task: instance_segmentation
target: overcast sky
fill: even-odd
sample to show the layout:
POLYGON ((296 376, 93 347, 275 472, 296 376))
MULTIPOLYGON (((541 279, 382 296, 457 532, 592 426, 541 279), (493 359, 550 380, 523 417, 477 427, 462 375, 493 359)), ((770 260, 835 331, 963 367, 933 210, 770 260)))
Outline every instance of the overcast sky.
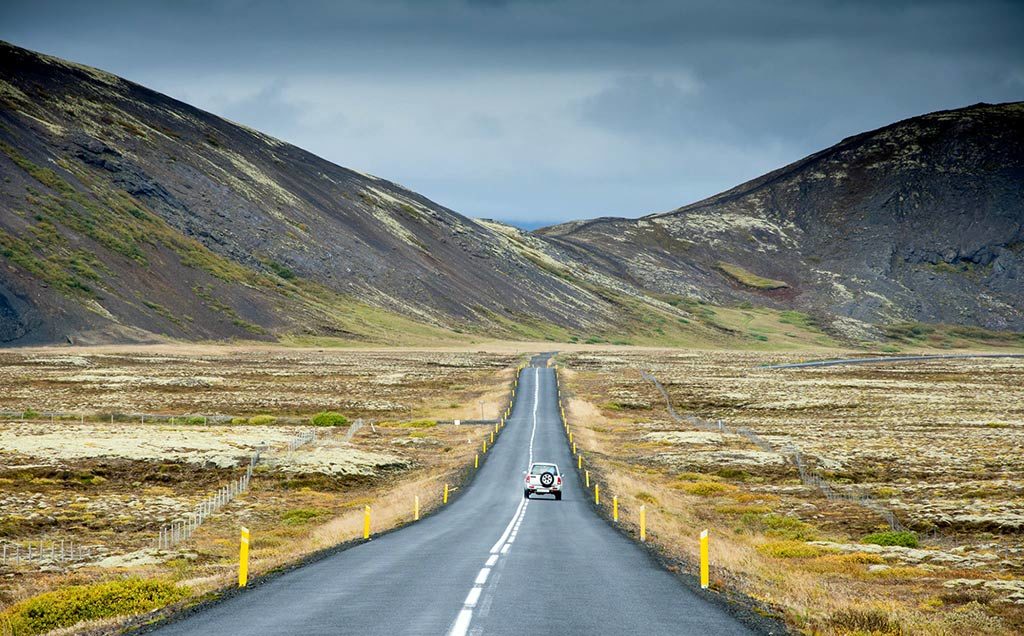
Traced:
POLYGON ((671 209, 716 193, 855 134, 915 115, 974 103, 1024 100, 1024 2, 830 2, 823 0, 763 2, 600 0, 408 0, 269 2, 243 0, 103 1, 1 0, 0 37, 26 47, 96 66, 298 145, 339 164, 392 179, 464 214, 497 218, 528 226, 603 215, 632 216, 671 209))

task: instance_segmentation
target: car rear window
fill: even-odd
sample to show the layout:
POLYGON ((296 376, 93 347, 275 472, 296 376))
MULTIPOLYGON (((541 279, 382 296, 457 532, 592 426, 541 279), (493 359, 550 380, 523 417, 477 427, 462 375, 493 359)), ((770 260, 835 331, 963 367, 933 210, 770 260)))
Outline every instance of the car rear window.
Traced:
POLYGON ((539 475, 545 472, 549 472, 553 474, 557 474, 557 470, 554 465, 536 464, 532 470, 532 474, 539 475))

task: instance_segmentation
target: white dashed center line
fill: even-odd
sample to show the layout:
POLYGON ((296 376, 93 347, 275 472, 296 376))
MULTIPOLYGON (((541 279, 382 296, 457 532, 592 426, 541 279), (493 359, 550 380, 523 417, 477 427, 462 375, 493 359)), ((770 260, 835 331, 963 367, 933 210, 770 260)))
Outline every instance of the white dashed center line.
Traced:
MULTIPOLYGON (((449 632, 449 636, 465 636, 468 632, 472 620, 473 612, 480 600, 484 586, 493 568, 497 563, 501 555, 507 554, 517 535, 520 526, 523 520, 529 501, 525 498, 520 501, 515 512, 499 538, 489 551, 489 555, 483 568, 479 571, 458 615, 449 632)), ((535 368, 535 382, 534 401, 532 413, 532 427, 529 445, 529 465, 533 464, 533 447, 537 424, 537 415, 539 403, 539 368, 535 368)))

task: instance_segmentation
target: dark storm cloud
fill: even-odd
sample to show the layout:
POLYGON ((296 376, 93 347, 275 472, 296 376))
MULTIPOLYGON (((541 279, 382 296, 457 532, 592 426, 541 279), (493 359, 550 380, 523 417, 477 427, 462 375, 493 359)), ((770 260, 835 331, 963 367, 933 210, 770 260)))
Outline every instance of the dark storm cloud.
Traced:
POLYGON ((633 215, 668 209, 724 189, 859 132, 917 114, 980 102, 1024 99, 1024 4, 1017 2, 648 2, 601 0, 527 0, 312 2, 295 3, 231 0, 216 2, 8 2, 0 6, 0 36, 17 44, 101 67, 307 148, 341 164, 385 175, 465 213, 528 222, 607 214, 633 215))

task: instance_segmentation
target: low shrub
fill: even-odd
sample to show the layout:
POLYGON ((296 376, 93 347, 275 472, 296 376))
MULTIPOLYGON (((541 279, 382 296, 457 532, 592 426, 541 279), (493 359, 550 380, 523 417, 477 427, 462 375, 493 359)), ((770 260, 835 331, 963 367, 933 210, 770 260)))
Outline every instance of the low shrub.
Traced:
POLYGON ((281 264, 274 261, 269 261, 267 264, 272 271, 284 280, 291 280, 296 277, 295 273, 289 268, 281 264))
POLYGON ((758 514, 749 512, 743 514, 740 518, 741 528, 748 531, 759 532, 777 538, 798 541, 807 541, 819 539, 816 529, 813 526, 794 517, 772 514, 758 514))
POLYGON ((716 478, 715 476, 692 472, 683 472, 674 476, 679 480, 691 482, 698 481, 703 481, 716 478))
POLYGON ((640 491, 636 496, 637 500, 650 504, 657 504, 658 502, 657 498, 651 494, 644 491, 640 491))
POLYGON ((684 483, 679 486, 680 490, 689 494, 697 496, 706 497, 717 496, 734 489, 734 487, 722 483, 709 481, 696 481, 698 482, 684 483))
POLYGON ((287 511, 281 516, 283 522, 288 525, 302 525, 324 514, 323 510, 308 508, 300 508, 287 511))
POLYGON ((830 618, 829 623, 845 633, 872 634, 885 635, 903 633, 900 624, 890 616, 889 612, 881 608, 867 608, 851 607, 836 611, 830 618))
POLYGON ((248 423, 248 418, 242 417, 233 417, 230 422, 233 425, 244 425, 248 423))
POLYGON ((27 408, 23 413, 23 419, 35 419, 40 416, 39 412, 38 412, 31 408, 27 408))
POLYGON ((398 427, 407 428, 432 428, 437 426, 437 420, 424 419, 422 420, 416 420, 399 423, 398 427))
POLYGON ((259 415, 248 418, 247 423, 250 425, 269 425, 273 424, 277 421, 276 417, 269 415, 259 415))
POLYGON ((348 419, 343 415, 339 413, 330 411, 326 411, 317 414, 311 419, 311 423, 315 426, 331 427, 338 426, 343 426, 348 423, 348 419))
POLYGON ((858 552, 845 554, 826 554, 807 562, 803 566, 807 571, 822 573, 840 573, 855 577, 861 577, 866 575, 866 565, 880 565, 885 563, 885 559, 878 555, 858 552))
POLYGON ((780 540, 778 541, 770 541, 756 546, 756 550, 761 554, 773 558, 811 558, 821 556, 827 552, 820 547, 799 541, 787 540, 780 540))
POLYGON ((765 528, 765 533, 771 536, 792 540, 803 541, 818 540, 818 532, 813 526, 794 517, 773 514, 769 514, 764 516, 761 520, 765 528))
POLYGON ((887 531, 868 534, 862 538, 861 542, 867 544, 873 544, 885 546, 899 546, 911 548, 918 548, 919 542, 916 533, 908 531, 887 531))
POLYGON ((831 558, 839 562, 863 564, 884 564, 885 560, 882 556, 875 554, 860 552, 854 552, 845 554, 833 555, 831 558))
POLYGON ((0 622, 9 632, 23 636, 31 636, 74 625, 84 621, 143 613, 183 600, 191 594, 190 589, 170 582, 150 579, 130 578, 93 584, 72 586, 44 593, 15 604, 0 615, 0 622))

